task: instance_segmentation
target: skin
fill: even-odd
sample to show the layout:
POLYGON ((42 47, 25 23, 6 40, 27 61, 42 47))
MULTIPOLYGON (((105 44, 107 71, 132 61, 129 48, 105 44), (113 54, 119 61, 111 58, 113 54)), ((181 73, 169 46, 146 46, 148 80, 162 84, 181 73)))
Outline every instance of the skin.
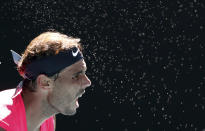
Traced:
POLYGON ((67 67, 60 72, 57 79, 55 81, 52 77, 48 77, 42 74, 37 77, 36 82, 36 87, 37 87, 35 92, 31 92, 27 90, 23 92, 22 91, 22 95, 26 111, 27 126, 28 130, 29 131, 38 131, 42 122, 51 116, 52 116, 59 113, 66 115, 73 115, 75 114, 78 107, 76 103, 76 101, 79 97, 79 96, 85 92, 85 89, 91 85, 91 82, 87 76, 86 76, 85 72, 87 69, 86 64, 84 60, 80 60, 72 65, 67 67))

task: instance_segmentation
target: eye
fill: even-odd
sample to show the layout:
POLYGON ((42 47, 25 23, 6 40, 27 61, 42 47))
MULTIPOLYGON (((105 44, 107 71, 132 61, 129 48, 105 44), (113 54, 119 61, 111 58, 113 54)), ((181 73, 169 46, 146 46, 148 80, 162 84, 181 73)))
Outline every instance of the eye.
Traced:
POLYGON ((78 80, 80 77, 81 76, 85 75, 87 73, 85 71, 81 71, 79 72, 72 77, 72 79, 74 79, 78 80))
POLYGON ((78 79, 79 78, 79 74, 74 76, 73 75, 72 79, 78 79))

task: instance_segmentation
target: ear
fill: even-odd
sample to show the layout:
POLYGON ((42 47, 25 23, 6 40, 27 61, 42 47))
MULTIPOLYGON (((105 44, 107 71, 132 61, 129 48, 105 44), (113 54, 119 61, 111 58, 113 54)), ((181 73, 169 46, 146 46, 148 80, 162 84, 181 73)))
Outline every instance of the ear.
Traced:
POLYGON ((38 75, 37 80, 36 78, 37 86, 44 89, 48 89, 52 87, 51 84, 52 80, 50 78, 43 74, 39 74, 41 75, 38 75))

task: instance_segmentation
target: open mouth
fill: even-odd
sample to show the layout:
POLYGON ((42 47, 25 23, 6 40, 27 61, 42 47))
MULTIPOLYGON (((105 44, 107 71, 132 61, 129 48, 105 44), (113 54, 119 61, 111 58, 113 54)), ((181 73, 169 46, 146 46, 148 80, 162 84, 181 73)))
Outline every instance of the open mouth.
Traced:
POLYGON ((82 96, 85 92, 85 91, 77 97, 76 102, 76 106, 79 107, 79 104, 78 99, 82 97, 82 96))

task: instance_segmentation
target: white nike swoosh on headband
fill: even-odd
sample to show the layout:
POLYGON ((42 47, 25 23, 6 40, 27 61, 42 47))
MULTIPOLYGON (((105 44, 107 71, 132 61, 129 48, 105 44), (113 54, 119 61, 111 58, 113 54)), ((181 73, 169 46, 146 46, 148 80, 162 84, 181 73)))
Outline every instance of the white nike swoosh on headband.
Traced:
POLYGON ((79 50, 78 48, 76 52, 73 52, 72 50, 72 54, 75 58, 76 57, 79 51, 79 50))

